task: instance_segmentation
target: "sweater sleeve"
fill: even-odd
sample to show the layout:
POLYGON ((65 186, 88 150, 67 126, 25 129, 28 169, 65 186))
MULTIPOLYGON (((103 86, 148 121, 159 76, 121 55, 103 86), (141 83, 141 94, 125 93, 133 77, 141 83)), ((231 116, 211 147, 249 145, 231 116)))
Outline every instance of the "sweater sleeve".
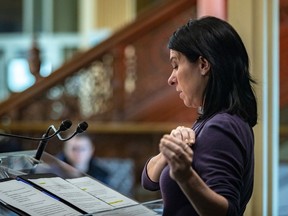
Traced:
POLYGON ((155 182, 150 179, 147 172, 147 165, 150 159, 149 159, 146 163, 142 172, 141 183, 144 189, 152 191, 156 191, 160 189, 159 182, 155 182))
POLYGON ((253 139, 248 127, 243 126, 243 124, 233 120, 228 116, 222 115, 221 118, 214 118, 213 120, 206 124, 196 139, 198 143, 195 146, 194 153, 195 162, 194 167, 197 172, 210 188, 227 199, 229 203, 227 215, 241 215, 243 208, 248 201, 251 195, 250 190, 254 181, 248 179, 253 179, 253 139))

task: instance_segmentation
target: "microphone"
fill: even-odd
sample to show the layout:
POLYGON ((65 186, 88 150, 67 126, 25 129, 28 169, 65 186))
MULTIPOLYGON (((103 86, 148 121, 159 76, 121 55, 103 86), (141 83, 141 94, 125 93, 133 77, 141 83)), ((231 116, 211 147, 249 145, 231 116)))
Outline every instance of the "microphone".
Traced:
POLYGON ((70 128, 72 124, 73 123, 69 120, 64 120, 59 127, 59 129, 54 131, 55 133, 49 136, 48 135, 51 128, 51 127, 55 127, 53 125, 49 126, 48 133, 46 136, 42 136, 41 138, 36 138, 24 136, 12 134, 2 133, 0 133, 0 136, 2 136, 16 138, 31 140, 38 141, 46 140, 50 139, 62 131, 64 131, 70 128))

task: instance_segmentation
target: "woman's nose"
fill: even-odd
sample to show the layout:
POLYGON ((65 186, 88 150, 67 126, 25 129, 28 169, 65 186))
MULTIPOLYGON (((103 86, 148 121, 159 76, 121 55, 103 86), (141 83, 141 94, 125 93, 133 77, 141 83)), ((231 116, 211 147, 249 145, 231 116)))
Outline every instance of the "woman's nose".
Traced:
POLYGON ((168 79, 168 84, 172 86, 173 85, 176 83, 176 78, 173 73, 172 73, 168 79))

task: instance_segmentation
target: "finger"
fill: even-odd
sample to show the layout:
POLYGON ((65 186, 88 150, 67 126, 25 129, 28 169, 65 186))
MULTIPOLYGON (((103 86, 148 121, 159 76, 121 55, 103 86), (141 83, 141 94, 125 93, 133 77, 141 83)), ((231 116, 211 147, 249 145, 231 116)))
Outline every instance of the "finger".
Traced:
MULTIPOLYGON (((164 142, 161 148, 161 152, 162 154, 165 158, 170 167, 171 175, 171 177, 181 178, 182 175, 183 177, 189 168, 190 170, 193 159, 193 152, 191 148, 187 144, 183 145, 182 151, 176 152, 172 150, 174 148, 170 148, 170 141, 165 142, 165 140, 163 140, 164 142)), ((179 148, 181 147, 177 145, 176 145, 173 145, 179 148)))
POLYGON ((170 162, 171 164, 171 161, 175 162, 179 162, 181 157, 181 155, 178 155, 178 154, 174 152, 169 150, 170 149, 164 148, 163 153, 163 154, 166 158, 169 164, 170 162))
POLYGON ((182 136, 182 140, 187 144, 191 146, 191 145, 195 143, 195 133, 193 129, 186 127, 178 127, 177 130, 180 130, 182 136))
POLYGON ((195 138, 196 134, 195 136, 195 131, 189 128, 189 130, 187 130, 188 136, 187 141, 186 139, 186 143, 190 146, 192 146, 195 142, 195 138))
POLYGON ((167 142, 169 142, 170 141, 166 141, 162 140, 159 146, 159 149, 162 154, 166 159, 168 163, 173 160, 176 160, 177 161, 180 156, 179 154, 174 151, 173 152, 173 148, 171 148, 171 144, 167 142))
POLYGON ((180 144, 181 146, 181 140, 173 136, 169 135, 164 135, 160 141, 159 146, 160 151, 162 151, 162 149, 168 150, 173 152, 177 152, 177 147, 178 149, 180 144))
POLYGON ((161 140, 160 143, 159 147, 162 148, 160 147, 164 146, 170 149, 170 151, 172 151, 178 154, 179 155, 190 151, 187 151, 187 147, 189 147, 186 142, 179 139, 170 135, 164 135, 161 140))
POLYGON ((164 148, 175 153, 177 156, 181 156, 181 155, 189 153, 192 151, 190 147, 184 142, 181 140, 170 135, 164 135, 161 140, 159 145, 160 151, 162 151, 161 148, 164 148))
POLYGON ((183 148, 186 152, 190 151, 188 150, 191 149, 189 145, 187 144, 185 144, 183 148))
POLYGON ((167 134, 163 136, 161 140, 161 142, 163 141, 165 143, 169 143, 171 145, 177 145, 175 146, 180 145, 183 143, 182 138, 176 137, 178 136, 170 135, 167 134))
POLYGON ((176 128, 177 129, 173 129, 170 134, 171 135, 174 137, 175 137, 182 140, 183 138, 180 130, 176 128))

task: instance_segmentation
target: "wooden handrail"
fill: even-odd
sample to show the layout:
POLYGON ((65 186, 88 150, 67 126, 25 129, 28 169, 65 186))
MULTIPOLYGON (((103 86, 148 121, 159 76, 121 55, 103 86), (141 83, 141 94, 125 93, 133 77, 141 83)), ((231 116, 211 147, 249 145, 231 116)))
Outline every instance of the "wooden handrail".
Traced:
MULTIPOLYGON (((117 134, 122 134, 129 133, 127 134, 157 133, 163 133, 170 132, 174 128, 180 126, 176 123, 170 122, 161 123, 153 122, 143 122, 145 123, 135 122, 91 122, 88 127, 87 132, 94 134, 95 133, 99 133, 104 134, 108 133, 117 134)), ((57 121, 51 122, 22 122, 24 121, 18 122, 16 121, 11 124, 5 125, 0 126, 3 131, 9 131, 23 133, 44 133, 50 125, 54 125, 56 127, 62 123, 57 121)), ((191 122, 187 122, 186 124, 182 122, 181 125, 189 127, 191 126, 191 122)), ((76 125, 72 125, 71 130, 75 127, 76 129, 76 125)))
POLYGON ((29 103, 29 100, 38 96, 43 92, 62 81, 69 76, 81 69, 86 67, 96 59, 115 46, 121 44, 129 43, 130 40, 139 36, 162 23, 166 22, 168 17, 171 17, 171 14, 176 14, 196 4, 196 0, 184 0, 178 1, 170 0, 142 14, 133 22, 115 33, 110 37, 95 47, 81 54, 79 54, 64 64, 58 69, 53 72, 50 76, 41 79, 31 87, 20 93, 13 94, 6 100, 0 103, 0 117, 16 108, 20 108, 29 103))
MULTIPOLYGON (((165 123, 157 122, 100 122, 102 121, 97 122, 93 121, 94 122, 88 122, 89 126, 86 132, 97 133, 103 133, 101 134, 110 133, 116 134, 121 133, 131 133, 129 134, 138 133, 159 133, 170 132, 174 128, 178 126, 178 123, 172 122, 163 122, 165 123)), ((10 131, 23 133, 43 133, 50 125, 54 125, 56 127, 62 123, 59 121, 41 121, 30 122, 24 121, 18 122, 20 121, 15 121, 10 124, 1 124, 0 126, 1 130, 6 131, 10 131)), ((281 124, 279 133, 281 137, 288 137, 288 126, 285 124, 281 124)), ((181 125, 184 126, 191 127, 191 121, 187 122, 181 122, 181 125)), ((75 125, 70 128, 76 127, 75 125)), ((75 122, 72 124, 76 124, 75 122)))

